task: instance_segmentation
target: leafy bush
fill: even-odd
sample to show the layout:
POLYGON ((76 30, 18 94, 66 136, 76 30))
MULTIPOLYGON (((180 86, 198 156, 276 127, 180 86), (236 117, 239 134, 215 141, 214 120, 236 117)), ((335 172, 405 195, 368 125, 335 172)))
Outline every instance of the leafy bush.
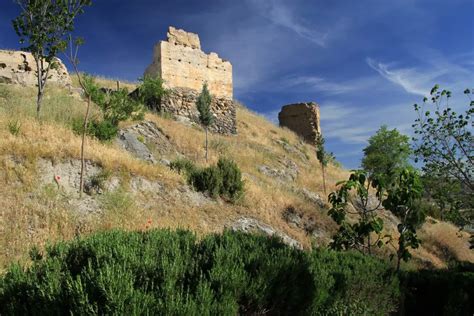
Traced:
POLYGON ((244 185, 242 179, 241 172, 237 165, 234 161, 228 159, 222 158, 217 162, 217 167, 219 170, 222 177, 222 186, 220 194, 232 200, 237 200, 242 196, 244 189, 244 185))
POLYGON ((230 200, 230 201, 234 202, 243 196, 244 190, 244 185, 241 176, 241 172, 237 165, 231 160, 224 158, 220 158, 216 166, 211 166, 204 168, 196 168, 188 174, 188 181, 197 191, 210 193, 209 194, 213 197, 221 196, 230 200))
POLYGON ((118 126, 108 120, 92 120, 88 125, 88 129, 87 133, 92 136, 102 141, 109 141, 111 140, 117 135, 118 131, 118 126))
POLYGON ((14 136, 18 136, 20 133, 21 128, 21 124, 19 120, 10 120, 12 121, 8 121, 8 129, 10 133, 14 136))
POLYGON ((313 297, 313 312, 318 313, 329 310, 341 310, 341 307, 352 305, 365 312, 359 315, 386 315, 396 310, 396 299, 398 296, 398 280, 394 275, 386 263, 356 251, 352 251, 343 253, 326 250, 316 250, 311 253, 310 258, 310 269, 315 287, 315 291, 313 297))
MULTIPOLYGON (((108 141, 112 139, 117 135, 119 123, 128 119, 137 120, 142 120, 144 116, 144 106, 139 102, 129 97, 128 89, 123 89, 113 90, 101 88, 97 85, 93 77, 85 74, 84 79, 84 84, 93 102, 101 109, 102 115, 101 119, 96 117, 90 120, 87 127, 87 134, 93 136, 102 141, 108 141)), ((83 128, 83 120, 74 120, 72 123, 72 129, 78 134, 82 134, 83 128)))
POLYGON ((196 169, 189 175, 188 180, 197 191, 203 192, 207 192, 212 197, 218 197, 222 191, 223 185, 223 180, 222 175, 219 168, 215 166, 211 166, 206 168, 196 169))
POLYGON ((402 275, 401 280, 403 285, 404 303, 404 308, 403 312, 408 315, 472 315, 474 311, 474 265, 470 262, 466 267, 447 270, 425 270, 408 272, 402 275))
POLYGON ((190 160, 186 158, 178 158, 170 163, 170 167, 171 169, 176 171, 181 174, 182 173, 183 173, 187 176, 194 172, 196 168, 195 164, 190 160))
MULTIPOLYGON (((97 138, 97 139, 105 142, 113 139, 117 135, 118 131, 118 126, 114 124, 108 120, 100 120, 95 118, 88 122, 87 133, 90 136, 97 138)), ((81 135, 83 130, 83 119, 77 119, 72 121, 72 129, 76 134, 81 135)))
POLYGON ((32 264, 26 270, 14 264, 0 280, 0 314, 35 314, 56 315, 60 314, 181 315, 254 315, 261 314, 284 315, 331 314, 335 311, 347 311, 350 306, 357 309, 351 312, 364 311, 364 315, 386 315, 391 311, 397 294, 396 279, 389 271, 388 266, 374 258, 350 252, 339 253, 326 250, 315 250, 309 253, 284 245, 279 239, 226 231, 221 235, 210 235, 199 241, 193 234, 187 231, 152 230, 144 232, 109 231, 47 247, 46 255, 35 249, 31 252, 32 264))
POLYGON ((141 84, 138 88, 137 99, 142 103, 150 108, 155 110, 161 113, 161 107, 160 105, 162 97, 167 94, 167 90, 163 86, 163 80, 158 76, 154 77, 150 76, 144 76, 141 84))

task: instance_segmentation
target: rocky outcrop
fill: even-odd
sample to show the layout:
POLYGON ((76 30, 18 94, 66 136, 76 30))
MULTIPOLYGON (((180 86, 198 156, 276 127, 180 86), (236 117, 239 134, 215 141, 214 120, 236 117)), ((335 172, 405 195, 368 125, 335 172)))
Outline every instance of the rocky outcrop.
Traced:
MULTIPOLYGON (((26 86, 35 86, 37 82, 36 74, 35 73, 37 69, 35 61, 31 53, 20 51, 0 50, 0 83, 14 84, 18 84, 26 86)), ((65 66, 60 59, 55 59, 54 67, 50 70, 48 82, 50 82, 65 86, 69 86, 72 84, 71 79, 65 66)))
POLYGON ((166 41, 161 41, 155 46, 152 64, 146 70, 144 74, 154 76, 159 75, 164 81, 166 88, 188 88, 200 91, 204 83, 207 82, 210 93, 218 98, 222 98, 233 99, 232 66, 230 62, 222 59, 215 53, 206 54, 201 50, 199 36, 195 34, 169 27, 166 41))
POLYGON ((280 238, 284 243, 295 248, 302 249, 302 245, 296 240, 266 224, 255 219, 246 217, 241 217, 227 227, 234 231, 241 231, 247 233, 259 233, 264 234, 268 236, 276 236, 280 238))
MULTIPOLYGON (((199 114, 197 109, 196 102, 200 92, 189 88, 176 88, 170 90, 168 94, 161 100, 160 108, 154 110, 171 113, 178 117, 185 117, 198 124, 199 124, 199 114)), ((214 116, 214 122, 210 127, 210 131, 213 132, 223 134, 237 134, 236 121, 236 106, 232 100, 225 98, 212 97, 211 104, 211 110, 214 116)))
POLYGON ((152 121, 144 121, 134 125, 121 129, 118 134, 116 141, 121 147, 133 154, 137 158, 153 163, 160 163, 165 165, 169 165, 169 159, 182 155, 176 149, 176 145, 166 133, 152 121))
POLYGON ((293 182, 297 179, 299 171, 298 165, 290 159, 278 160, 279 168, 270 167, 266 165, 261 165, 257 167, 258 171, 263 174, 267 176, 275 179, 283 183, 293 182))
POLYGON ((152 163, 156 163, 156 160, 153 155, 143 142, 139 140, 138 135, 129 130, 121 130, 118 136, 117 141, 121 147, 130 152, 138 158, 152 163))
POLYGON ((305 103, 292 104, 283 106, 281 111, 278 116, 280 127, 286 127, 300 136, 307 142, 314 145, 318 134, 322 133, 320 123, 320 112, 319 105, 313 102, 305 103))

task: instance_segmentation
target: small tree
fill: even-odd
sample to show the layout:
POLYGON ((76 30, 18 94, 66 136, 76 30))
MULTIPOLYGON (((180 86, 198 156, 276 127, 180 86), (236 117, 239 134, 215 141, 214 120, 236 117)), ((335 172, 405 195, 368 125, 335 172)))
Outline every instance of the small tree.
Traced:
POLYGON ((410 138, 407 136, 400 134, 397 129, 389 130, 385 124, 369 139, 369 145, 364 150, 364 156, 362 160, 362 168, 367 171, 370 177, 376 177, 382 182, 384 186, 389 187, 393 181, 397 178, 398 173, 405 167, 409 166, 408 159, 411 153, 409 142, 410 138))
POLYGON ((325 170, 329 161, 329 155, 326 151, 324 146, 325 142, 325 140, 320 132, 317 136, 316 139, 316 156, 319 162, 320 162, 322 172, 323 188, 325 197, 327 195, 326 190, 326 183, 325 170))
POLYGON ((202 90, 196 102, 197 108, 199 112, 199 119, 203 127, 204 125, 206 138, 205 143, 205 155, 206 163, 208 160, 208 130, 209 126, 213 123, 214 117, 211 111, 210 104, 211 106, 211 96, 207 87, 207 83, 204 83, 202 90))
POLYGON ((474 137, 472 133, 474 109, 474 102, 471 97, 474 91, 469 89, 464 91, 470 103, 457 114, 450 103, 452 94, 449 90, 440 90, 439 86, 435 84, 430 93, 430 98, 424 97, 422 105, 415 104, 414 108, 418 116, 413 125, 415 135, 413 139, 415 146, 415 156, 424 163, 423 168, 425 175, 435 180, 427 183, 426 190, 429 194, 440 205, 442 213, 446 210, 459 215, 455 217, 463 218, 462 222, 471 222, 474 217, 474 137), (452 183, 458 190, 445 190, 442 186, 446 183, 452 183))
POLYGON ((67 35, 73 31, 74 27, 74 20, 79 14, 83 13, 84 7, 91 4, 91 0, 15 0, 20 7, 22 11, 19 16, 12 21, 15 31, 20 38, 20 43, 27 43, 25 50, 31 52, 35 60, 37 71, 36 70, 37 82, 37 118, 39 118, 42 100, 47 82, 50 76, 50 70, 56 67, 56 55, 67 47, 67 35))
POLYGON ((376 211, 380 209, 384 192, 384 190, 380 182, 373 178, 368 178, 364 171, 358 170, 352 173, 347 181, 338 182, 339 190, 331 193, 329 196, 329 202, 333 205, 328 213, 338 225, 340 225, 338 232, 333 236, 333 240, 329 247, 338 250, 356 249, 362 252, 370 254, 373 246, 382 247, 383 243, 382 239, 388 236, 382 236, 383 220, 376 216, 376 211), (355 191, 359 206, 351 209, 347 207, 351 201, 351 191, 355 191), (377 205, 371 205, 369 193, 370 188, 375 190, 378 201, 377 205), (358 216, 358 220, 355 224, 347 221, 347 214, 352 214, 358 216), (373 242, 371 239, 371 233, 377 234, 377 238, 373 242))
POLYGON ((80 158, 81 162, 80 177, 79 194, 82 198, 82 194, 84 187, 85 158, 85 147, 86 135, 89 117, 91 101, 92 93, 94 92, 92 88, 92 77, 87 76, 83 78, 80 73, 78 69, 79 60, 78 57, 78 53, 79 47, 83 44, 83 40, 81 38, 77 38, 73 43, 72 36, 69 36, 69 52, 66 56, 72 65, 75 73, 78 79, 79 84, 83 90, 84 95, 87 99, 87 104, 83 122, 81 140, 81 149, 80 158))
POLYGON ((400 219, 400 223, 397 228, 400 235, 397 250, 397 270, 399 272, 401 260, 408 261, 411 257, 409 248, 415 249, 419 247, 420 241, 416 234, 417 227, 424 221, 425 217, 418 207, 418 201, 422 195, 423 189, 420 178, 416 170, 410 169, 404 169, 399 175, 394 184, 388 191, 387 197, 383 202, 384 207, 400 219))

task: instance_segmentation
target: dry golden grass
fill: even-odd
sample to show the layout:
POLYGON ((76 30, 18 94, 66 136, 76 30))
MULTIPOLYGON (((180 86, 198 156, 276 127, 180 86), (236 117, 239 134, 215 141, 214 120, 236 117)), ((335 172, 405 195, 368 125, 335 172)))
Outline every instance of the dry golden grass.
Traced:
POLYGON ((469 249, 469 235, 467 232, 461 231, 455 226, 449 223, 430 219, 427 223, 424 224, 419 233, 420 237, 424 242, 423 247, 438 257, 445 262, 453 260, 474 262, 474 252, 469 249))
MULTIPOLYGON (((85 216, 71 209, 71 202, 77 201, 77 195, 63 195, 52 187, 38 185, 35 163, 39 157, 57 161, 80 158, 80 138, 72 132, 71 126, 73 119, 81 119, 84 114, 84 101, 56 87, 48 88, 41 123, 35 121, 34 88, 0 86, 0 187, 0 261, 0 268, 15 260, 25 260, 28 249, 34 245, 43 245, 49 241, 68 239, 100 230, 115 228, 130 230, 141 230, 155 227, 186 228, 191 229, 199 235, 222 231, 227 224, 241 216, 256 218, 298 240, 306 247, 310 247, 313 238, 300 229, 289 225, 281 215, 290 205, 305 217, 310 218, 316 223, 318 230, 329 236, 335 231, 336 225, 327 215, 295 192, 295 188, 306 188, 325 198, 322 182, 321 169, 316 159, 314 147, 304 143, 291 131, 277 127, 262 117, 243 107, 237 109, 238 136, 210 135, 210 163, 215 163, 221 155, 231 157, 241 168, 245 182, 245 198, 235 206, 221 201, 211 202, 201 206, 191 205, 178 196, 173 195, 171 191, 183 185, 185 181, 181 176, 160 165, 153 165, 140 161, 113 144, 104 144, 92 139, 87 139, 86 158, 123 178, 138 176, 158 181, 169 190, 168 194, 155 195, 130 192, 126 186, 119 191, 106 193, 97 198, 104 212, 99 215, 85 216), (295 183, 282 183, 259 172, 257 167, 264 164, 274 168, 282 168, 281 161, 292 160, 298 167, 299 173, 295 183), (12 135, 8 123, 18 120, 20 124, 19 135, 12 135), (282 141, 296 150, 288 153, 282 145, 282 141)), ((189 127, 170 119, 149 113, 144 118, 156 123, 170 138, 178 151, 199 165, 207 165, 204 156, 204 131, 198 127, 189 127)), ((439 257, 438 247, 447 247, 457 258, 474 261, 472 257, 463 254, 466 241, 453 240, 452 229, 434 225, 424 227, 422 237, 425 241, 424 246, 415 255, 436 265, 441 265, 444 259, 439 257)), ((331 164, 327 169, 327 192, 334 190, 336 181, 347 179, 350 172, 331 164)), ((113 81, 102 78, 97 81, 102 85, 113 88, 113 81)), ((134 122, 123 122, 124 127, 134 122)))
MULTIPOLYGON (((110 89, 117 89, 117 81, 120 88, 125 88, 129 90, 131 92, 137 88, 138 84, 137 82, 131 82, 129 81, 116 78, 110 78, 102 76, 93 75, 97 84, 101 87, 107 88, 110 89)), ((80 87, 79 82, 79 81, 76 74, 71 73, 71 77, 73 86, 78 88, 80 87)), ((80 75, 84 75, 84 73, 80 73, 80 75)))

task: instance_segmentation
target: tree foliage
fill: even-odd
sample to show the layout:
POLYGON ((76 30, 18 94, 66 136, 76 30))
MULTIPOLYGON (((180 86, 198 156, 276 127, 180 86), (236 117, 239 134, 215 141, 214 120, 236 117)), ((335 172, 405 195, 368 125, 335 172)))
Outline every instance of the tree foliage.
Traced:
POLYGON ((154 76, 145 75, 142 79, 140 79, 141 83, 138 89, 138 100, 143 104, 152 109, 160 110, 161 104, 161 100, 168 92, 163 85, 163 80, 159 76, 153 77, 154 76))
POLYGON ((412 168, 405 168, 399 172, 398 176, 387 191, 382 183, 375 178, 367 177, 365 171, 354 171, 347 181, 338 182, 339 189, 329 195, 329 200, 332 205, 329 214, 340 227, 338 231, 333 237, 331 248, 338 250, 356 249, 362 252, 371 253, 371 247, 376 246, 381 247, 392 242, 392 236, 387 234, 383 235, 383 220, 377 216, 377 211, 381 205, 400 219, 400 224, 398 225, 399 239, 398 247, 396 247, 397 261, 397 271, 399 268, 401 260, 407 261, 411 256, 408 248, 417 248, 420 242, 416 234, 416 229, 425 221, 425 215, 420 209, 418 203, 423 191, 423 187, 417 171, 412 168), (347 214, 357 215, 358 221, 352 223, 347 220, 347 214), (371 201, 371 190, 375 191, 377 202, 371 201), (375 234, 376 238, 372 241, 370 236, 375 234), (354 207, 349 207, 351 203, 354 207))
POLYGON ((210 107, 212 98, 208 89, 207 83, 204 83, 202 90, 196 102, 196 104, 199 114, 199 119, 202 125, 206 127, 208 127, 212 124, 214 120, 214 116, 213 115, 210 107))
POLYGON ((208 129, 210 125, 214 122, 214 117, 211 110, 211 104, 212 98, 209 91, 206 83, 204 83, 202 90, 200 94, 197 99, 196 104, 199 114, 199 119, 201 123, 205 129, 205 155, 206 163, 208 160, 208 129))
POLYGON ((325 195, 326 195, 326 183, 325 170, 329 162, 331 154, 330 154, 326 152, 324 144, 325 144, 325 140, 320 132, 319 134, 318 132, 316 139, 316 157, 319 162, 321 166, 322 175, 323 181, 323 187, 325 195))
POLYGON ((429 98, 425 97, 422 105, 414 104, 417 117, 413 126, 415 135, 412 139, 415 143, 415 155, 423 164, 424 175, 428 195, 438 203, 444 218, 445 213, 452 218, 457 218, 458 224, 463 225, 473 220, 474 216, 474 137, 472 133, 473 126, 474 102, 471 98, 472 91, 468 88, 464 92, 469 100, 469 104, 458 112, 455 111, 451 99, 453 94, 447 90, 442 90, 436 84, 431 91, 429 98))
POLYGON ((42 99, 47 81, 50 76, 50 70, 56 67, 56 57, 58 53, 65 50, 67 46, 67 37, 74 29, 74 21, 77 16, 83 13, 85 7, 91 5, 91 0, 15 0, 21 9, 20 15, 12 21, 15 31, 20 38, 20 43, 26 45, 23 49, 32 53, 37 67, 36 75, 38 92, 37 95, 37 116, 39 117, 42 99))
POLYGON ((383 186, 375 179, 368 178, 364 171, 357 170, 350 175, 349 180, 342 181, 338 183, 339 189, 329 195, 329 201, 332 205, 329 214, 338 225, 340 225, 338 232, 333 236, 333 240, 330 246, 334 249, 339 250, 356 249, 365 253, 370 253, 373 246, 383 247, 382 235, 383 225, 383 220, 375 215, 382 202, 383 194, 383 186), (378 202, 373 205, 369 193, 370 188, 375 190, 378 202), (350 223, 347 219, 348 214, 357 215, 358 221, 354 223, 350 223), (357 207, 353 207, 351 211, 347 208, 352 202, 357 203, 357 207), (371 234, 377 234, 376 240, 371 240, 371 234), (351 193, 355 192, 355 201, 352 200, 351 193))
POLYGON ((389 130, 387 126, 383 125, 368 141, 369 142, 368 146, 364 149, 364 156, 362 160, 362 168, 367 171, 370 177, 375 177, 384 184, 387 188, 396 178, 401 169, 408 166, 408 159, 411 153, 409 142, 409 137, 399 133, 397 129, 389 130))
POLYGON ((418 202, 422 195, 423 189, 421 180, 416 170, 412 169, 405 169, 400 172, 393 186, 387 190, 387 197, 383 202, 383 206, 399 218, 400 222, 397 227, 399 234, 399 238, 397 252, 397 270, 399 270, 401 260, 408 261, 411 257, 409 248, 415 249, 419 247, 420 241, 416 234, 416 229, 424 222, 425 216, 418 207, 418 202))

